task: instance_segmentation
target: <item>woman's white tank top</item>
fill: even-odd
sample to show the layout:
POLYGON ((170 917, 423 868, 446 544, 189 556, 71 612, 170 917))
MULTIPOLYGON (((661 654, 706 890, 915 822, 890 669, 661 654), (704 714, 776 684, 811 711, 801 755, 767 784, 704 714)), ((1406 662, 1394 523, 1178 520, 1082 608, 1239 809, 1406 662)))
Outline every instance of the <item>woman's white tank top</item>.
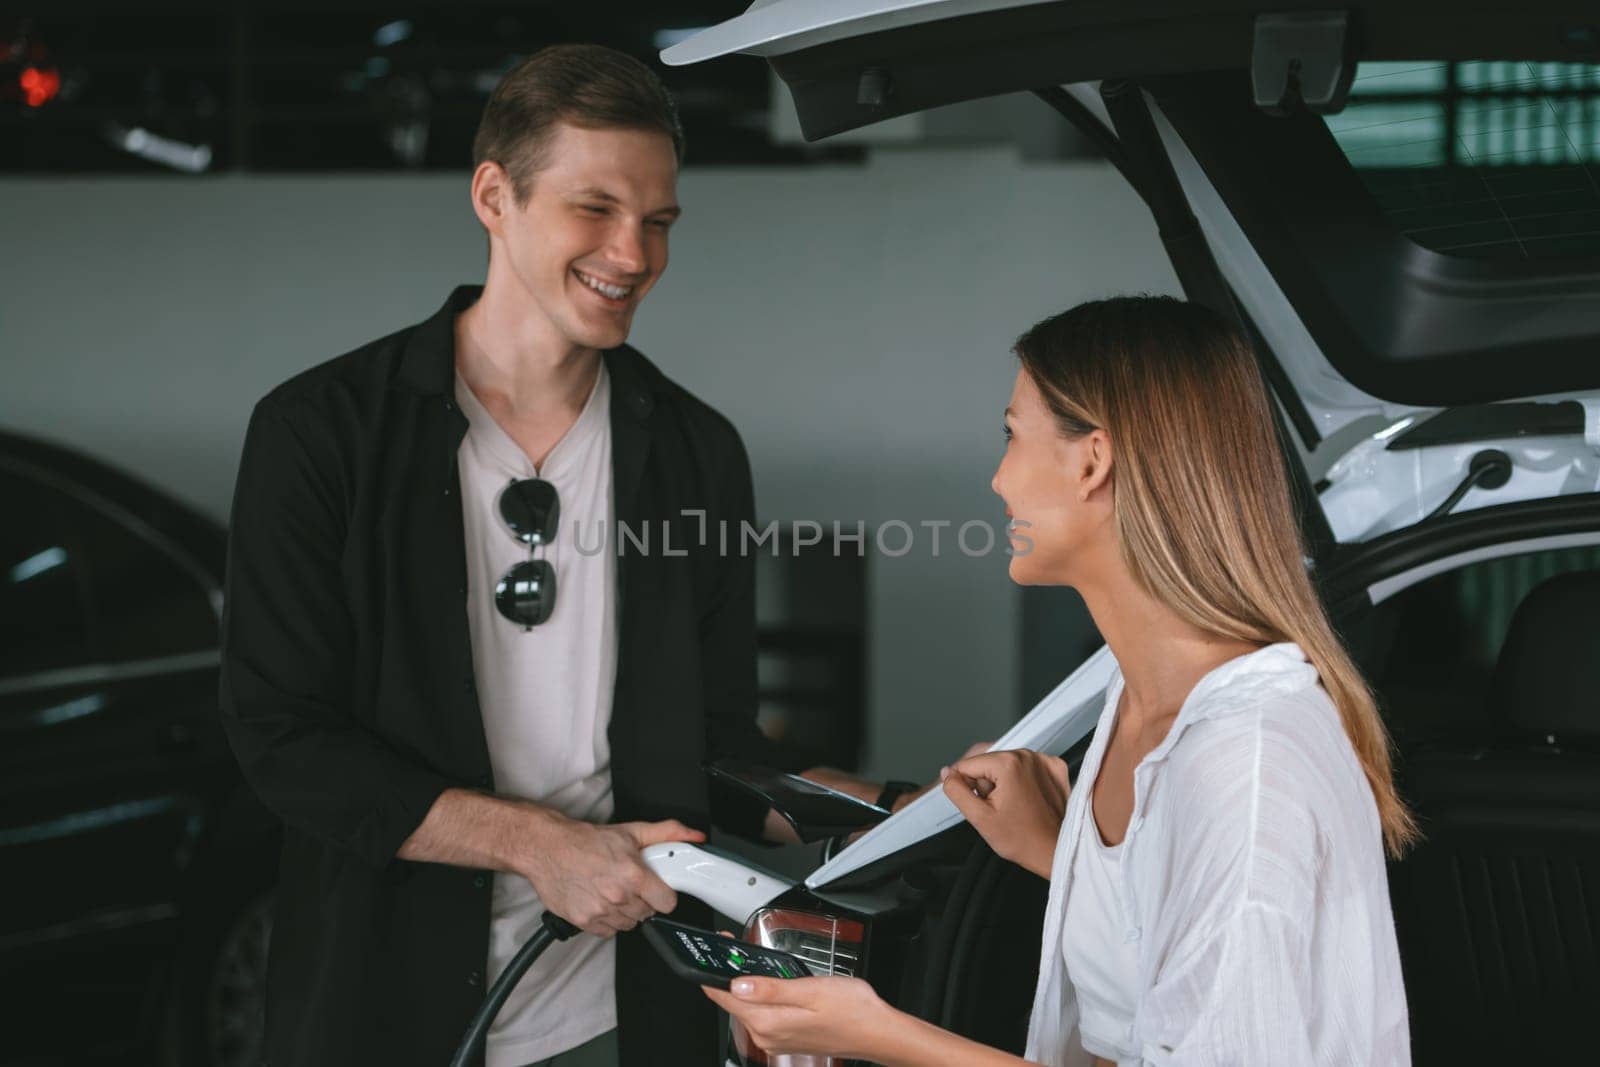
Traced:
POLYGON ((1089 1053, 1116 1061, 1139 1062, 1140 1054, 1132 1039, 1137 977, 1137 944, 1127 940, 1120 861, 1124 845, 1108 846, 1102 841, 1091 804, 1082 821, 1084 836, 1077 849, 1063 924, 1063 948, 1067 974, 1079 1003, 1082 1043, 1089 1053))

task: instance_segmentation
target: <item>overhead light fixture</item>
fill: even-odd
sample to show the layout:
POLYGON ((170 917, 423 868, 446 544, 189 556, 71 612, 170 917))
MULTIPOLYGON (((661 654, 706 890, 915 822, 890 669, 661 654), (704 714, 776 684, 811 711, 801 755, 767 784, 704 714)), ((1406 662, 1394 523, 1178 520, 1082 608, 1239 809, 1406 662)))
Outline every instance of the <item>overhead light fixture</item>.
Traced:
POLYGON ((373 44, 381 48, 391 46, 409 38, 413 32, 413 25, 409 20, 399 19, 388 23, 378 28, 373 34, 373 44))
POLYGON ((125 128, 112 123, 108 130, 108 137, 113 144, 136 156, 188 173, 200 173, 208 168, 212 160, 212 148, 208 145, 193 145, 156 135, 141 127, 125 128))

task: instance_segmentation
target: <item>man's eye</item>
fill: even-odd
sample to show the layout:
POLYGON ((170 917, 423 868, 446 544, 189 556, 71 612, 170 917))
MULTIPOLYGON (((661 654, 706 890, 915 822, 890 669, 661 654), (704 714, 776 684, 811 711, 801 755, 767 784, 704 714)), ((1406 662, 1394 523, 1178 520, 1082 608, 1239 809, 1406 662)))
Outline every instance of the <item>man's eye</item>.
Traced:
POLYGON ((672 220, 651 220, 650 225, 664 232, 671 228, 672 220))
POLYGON ((581 209, 587 213, 600 215, 606 213, 606 208, 599 205, 583 205, 581 209))

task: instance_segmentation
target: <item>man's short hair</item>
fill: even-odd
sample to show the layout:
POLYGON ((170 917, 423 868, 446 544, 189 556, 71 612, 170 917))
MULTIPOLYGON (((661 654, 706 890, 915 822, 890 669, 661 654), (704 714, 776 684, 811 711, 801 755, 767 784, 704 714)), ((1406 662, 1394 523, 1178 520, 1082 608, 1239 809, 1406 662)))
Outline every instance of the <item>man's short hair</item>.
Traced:
POLYGON ((613 49, 593 44, 562 44, 546 47, 518 63, 499 81, 489 98, 473 142, 473 168, 488 160, 498 163, 508 172, 517 204, 526 202, 534 174, 546 164, 548 147, 557 121, 588 129, 629 129, 659 132, 671 138, 678 161, 683 159, 684 137, 675 104, 662 82, 643 62, 613 49))

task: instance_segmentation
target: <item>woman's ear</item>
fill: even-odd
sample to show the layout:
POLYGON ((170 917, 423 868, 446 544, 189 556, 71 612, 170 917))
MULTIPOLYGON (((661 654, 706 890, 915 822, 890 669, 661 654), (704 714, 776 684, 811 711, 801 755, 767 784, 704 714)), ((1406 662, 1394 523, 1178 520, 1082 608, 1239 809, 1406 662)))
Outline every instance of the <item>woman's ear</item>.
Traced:
POLYGON ((1104 488, 1110 489, 1113 463, 1112 445, 1108 434, 1101 428, 1095 428, 1087 434, 1083 440, 1084 447, 1081 451, 1082 467, 1079 473, 1078 496, 1079 501, 1086 501, 1104 488))

